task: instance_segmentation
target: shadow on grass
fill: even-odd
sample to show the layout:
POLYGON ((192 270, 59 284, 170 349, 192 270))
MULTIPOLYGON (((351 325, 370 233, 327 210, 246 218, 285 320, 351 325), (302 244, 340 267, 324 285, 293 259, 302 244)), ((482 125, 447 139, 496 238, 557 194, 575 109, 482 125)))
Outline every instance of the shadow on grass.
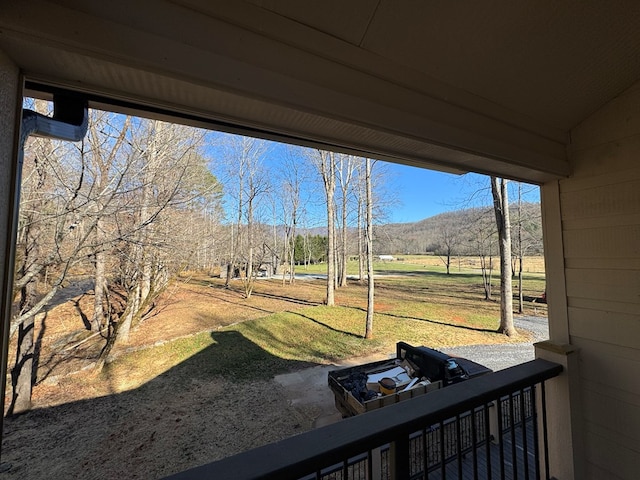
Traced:
MULTIPOLYGON (((343 330, 337 329, 318 320, 298 312, 290 311, 285 312, 287 313, 304 318, 322 327, 334 332, 348 336, 360 339, 364 338, 363 336, 355 334, 351 332, 343 330)), ((352 308, 360 310, 364 310, 357 307, 350 307, 344 306, 344 308, 352 308)))
MULTIPOLYGON (((214 297, 219 301, 229 303, 233 305, 239 305, 245 308, 254 310, 269 314, 277 313, 273 311, 247 304, 247 300, 243 293, 231 288, 226 288, 223 286, 219 286, 200 280, 192 280, 192 282, 201 286, 206 286, 212 288, 218 294, 214 297), (224 298, 223 296, 231 298, 224 298)), ((317 306, 321 303, 306 300, 289 296, 281 295, 265 292, 259 292, 254 290, 251 296, 283 301, 306 306, 317 306)), ((206 292, 193 292, 198 295, 206 296, 211 294, 206 292)))
POLYGON ((253 296, 272 299, 277 300, 286 301, 286 302, 298 304, 306 306, 318 306, 323 303, 315 302, 311 301, 293 297, 283 295, 279 295, 265 292, 256 292, 254 291, 252 295, 253 296))
MULTIPOLYGON (((424 322, 442 326, 445 326, 453 328, 485 333, 496 333, 496 329, 491 329, 454 324, 430 319, 415 317, 401 315, 384 312, 375 312, 376 315, 402 319, 412 320, 424 322)), ((366 313, 366 309, 359 307, 345 307, 361 311, 366 313)))
POLYGON ((239 382, 251 380, 264 380, 285 372, 313 366, 314 363, 283 359, 273 355, 249 340, 238 331, 219 331, 209 333, 215 343, 174 367, 163 376, 170 375, 176 382, 183 378, 191 380, 193 379, 206 380, 218 375, 235 382, 239 382))

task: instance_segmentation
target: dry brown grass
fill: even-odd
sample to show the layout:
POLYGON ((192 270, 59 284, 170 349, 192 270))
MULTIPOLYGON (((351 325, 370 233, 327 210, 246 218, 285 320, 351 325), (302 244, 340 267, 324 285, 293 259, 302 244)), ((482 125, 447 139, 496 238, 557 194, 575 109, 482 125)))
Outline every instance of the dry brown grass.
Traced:
MULTIPOLYGON (((288 329, 299 319, 308 319, 298 329, 307 328, 309 320, 334 331, 358 337, 363 334, 363 313, 366 308, 366 286, 354 282, 336 292, 336 302, 344 308, 322 309, 326 288, 323 281, 298 281, 292 285, 284 285, 278 280, 261 280, 257 282, 252 298, 244 299, 240 282, 233 282, 230 289, 225 289, 221 279, 198 275, 176 281, 159 300, 153 314, 133 330, 128 344, 114 347, 112 354, 113 358, 203 332, 215 331, 256 319, 266 319, 253 330, 288 329), (299 316, 282 317, 283 312, 293 313, 300 312, 299 316)), ((378 279, 375 326, 377 341, 356 346, 350 345, 346 350, 356 348, 355 355, 379 351, 392 351, 396 340, 411 341, 438 347, 466 344, 486 344, 510 341, 527 341, 526 333, 512 340, 492 332, 498 327, 499 307, 497 302, 482 302, 479 287, 457 278, 441 275, 425 278, 409 275, 405 277, 391 277, 378 279)), ((50 312, 44 321, 46 331, 42 332, 42 320, 37 326, 36 335, 43 333, 41 341, 39 383, 34 390, 34 399, 37 405, 59 404, 76 399, 109 394, 137 386, 174 366, 177 359, 173 359, 166 364, 162 359, 140 366, 107 385, 89 370, 74 375, 73 381, 64 380, 64 375, 91 365, 97 358, 103 341, 99 336, 72 349, 88 333, 82 329, 80 313, 90 311, 92 296, 88 294, 62 303, 50 312)), ((263 349, 276 348, 269 345, 269 334, 260 338, 247 327, 233 327, 260 344, 263 349)), ((342 356, 341 336, 337 336, 335 353, 326 344, 321 347, 328 361, 334 361, 342 356)), ((545 314, 547 305, 527 303, 528 313, 545 314)), ((322 361, 320 357, 306 358, 301 354, 299 361, 322 361)), ((318 331, 318 335, 326 336, 326 332, 318 331)), ((319 347, 311 344, 310 349, 319 347)))
MULTIPOLYGON (((442 267, 443 263, 442 259, 434 255, 398 255, 399 261, 423 266, 442 267)), ((452 270, 463 269, 461 270, 470 269, 481 270, 481 261, 479 257, 469 256, 454 256, 451 260, 451 266, 452 270)), ((536 273, 545 274, 544 256, 529 256, 523 258, 523 273, 536 273)), ((498 267, 498 259, 494 259, 494 266, 498 267)))

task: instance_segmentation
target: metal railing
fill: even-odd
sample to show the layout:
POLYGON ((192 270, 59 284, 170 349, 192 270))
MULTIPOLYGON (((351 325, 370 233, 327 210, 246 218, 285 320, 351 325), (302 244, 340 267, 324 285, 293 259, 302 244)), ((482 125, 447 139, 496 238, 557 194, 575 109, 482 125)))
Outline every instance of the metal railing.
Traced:
POLYGON ((562 372, 561 365, 538 359, 507 369, 486 375, 351 418, 228 458, 174 475, 170 479, 315 479, 319 480, 378 479, 448 479, 464 478, 487 479, 531 479, 548 478, 548 472, 540 472, 540 444, 546 459, 546 434, 544 382, 562 372), (538 432, 539 422, 543 432, 538 432))

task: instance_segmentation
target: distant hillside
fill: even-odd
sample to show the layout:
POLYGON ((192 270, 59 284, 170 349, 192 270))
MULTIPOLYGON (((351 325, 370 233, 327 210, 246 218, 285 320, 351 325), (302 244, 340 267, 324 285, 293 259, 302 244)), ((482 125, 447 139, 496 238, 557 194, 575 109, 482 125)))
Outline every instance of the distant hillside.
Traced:
MULTIPOLYGON (((491 230, 495 228, 495 220, 492 208, 472 208, 443 213, 417 222, 409 223, 389 224, 377 226, 374 231, 374 251, 378 254, 407 254, 438 253, 448 241, 455 243, 458 253, 472 252, 478 235, 489 235, 491 230)), ((542 252, 541 214, 539 203, 527 203, 522 205, 522 230, 523 246, 527 248, 527 254, 537 254, 542 252)), ((515 246, 518 240, 517 232, 518 214, 516 206, 511 208, 512 240, 515 246)))
MULTIPOLYGON (((495 235, 495 219, 492 207, 484 207, 459 210, 443 213, 417 222, 384 224, 374 227, 374 251, 375 255, 388 254, 419 254, 432 253, 439 254, 446 250, 446 244, 452 244, 454 254, 478 255, 478 241, 486 241, 490 245, 495 235)), ((542 254, 542 237, 540 203, 524 203, 522 207, 522 236, 527 255, 542 254)), ((518 244, 517 228, 518 224, 518 214, 516 206, 511 206, 512 240, 515 250, 518 244)), ((314 227, 309 229, 297 228, 297 235, 327 236, 327 227, 314 227)), ((356 251, 357 228, 349 227, 349 233, 352 253, 356 251)), ((277 226, 278 234, 283 235, 285 230, 283 226, 277 226)), ((497 246, 492 244, 493 254, 497 253, 497 246)), ((273 227, 266 227, 268 232, 273 227)))

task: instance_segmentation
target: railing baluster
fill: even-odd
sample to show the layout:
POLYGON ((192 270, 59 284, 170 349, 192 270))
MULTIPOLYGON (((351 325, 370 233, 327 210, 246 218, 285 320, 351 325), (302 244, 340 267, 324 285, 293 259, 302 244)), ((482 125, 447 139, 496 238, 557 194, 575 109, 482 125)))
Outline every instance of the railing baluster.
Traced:
POLYGON ((499 452, 500 464, 500 470, 501 474, 500 476, 501 480, 505 480, 506 471, 505 473, 504 445, 503 432, 504 428, 505 420, 503 416, 502 399, 497 400, 497 409, 499 422, 498 435, 499 452))
POLYGON ((472 411, 471 434, 472 449, 473 459, 473 474, 474 478, 478 478, 478 471, 477 450, 478 450, 477 445, 477 426, 476 424, 478 416, 476 411, 474 410, 472 411))
POLYGON ((549 462, 548 441, 547 417, 545 385, 543 381, 541 384, 541 401, 542 405, 543 425, 543 443, 545 463, 545 480, 549 480, 550 476, 549 462))
POLYGON ((458 475, 460 479, 462 476, 462 452, 461 443, 462 439, 461 432, 461 419, 460 415, 455 416, 456 432, 456 455, 457 457, 458 475))
MULTIPOLYGON (((525 409, 525 392, 523 389, 520 396, 520 402, 522 430, 523 458, 524 462, 524 470, 525 480, 529 480, 529 464, 528 457, 529 453, 528 449, 527 432, 527 417, 525 409)), ((530 395, 530 391, 528 391, 528 395, 530 395)))
POLYGON ((484 427, 485 433, 486 467, 487 479, 491 479, 492 477, 491 445, 492 441, 491 435, 490 422, 490 408, 489 404, 484 404, 484 427))
POLYGON ((445 450, 446 446, 445 441, 445 426, 443 422, 440 422, 439 426, 440 428, 440 460, 442 476, 442 480, 446 480, 446 457, 445 450))
POLYGON ((535 476, 535 480, 540 480, 540 451, 539 444, 538 421, 538 412, 536 398, 536 385, 531 387, 532 416, 533 438, 533 442, 535 463, 534 468, 535 476))
POLYGON ((423 464, 423 476, 424 480, 428 480, 429 460, 428 462, 429 457, 429 453, 427 445, 427 438, 428 430, 424 429, 422 432, 422 442, 423 464))
POLYGON ((510 394, 508 398, 509 398, 509 410, 511 417, 511 430, 510 434, 511 440, 512 467, 513 471, 513 478, 516 479, 518 478, 517 458, 516 437, 516 431, 515 433, 516 425, 515 421, 516 419, 515 414, 515 410, 513 398, 516 394, 510 394))

